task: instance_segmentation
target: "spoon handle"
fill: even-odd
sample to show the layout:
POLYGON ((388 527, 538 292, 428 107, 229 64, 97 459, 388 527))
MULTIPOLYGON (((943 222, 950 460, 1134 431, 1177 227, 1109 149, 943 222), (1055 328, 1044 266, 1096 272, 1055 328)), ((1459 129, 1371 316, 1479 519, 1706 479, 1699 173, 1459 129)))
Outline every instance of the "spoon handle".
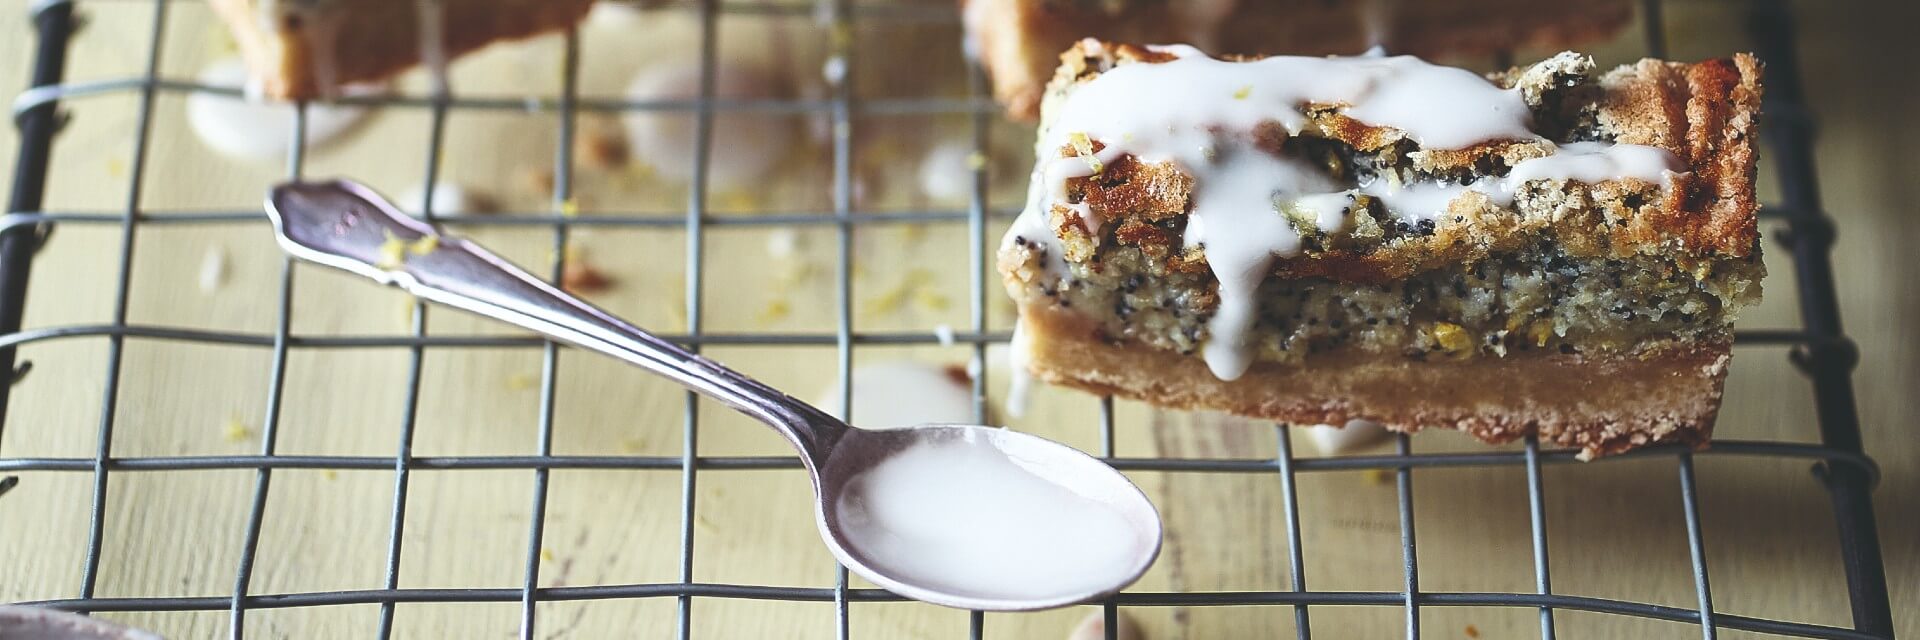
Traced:
POLYGON ((798 447, 809 465, 819 462, 849 427, 822 411, 751 378, 632 325, 532 275, 468 240, 440 234, 438 228, 402 213, 365 186, 346 180, 281 184, 271 191, 265 206, 282 247, 296 257, 353 272, 405 290, 418 297, 494 318, 572 345, 609 355, 668 377, 697 392, 723 402, 774 427, 798 447))

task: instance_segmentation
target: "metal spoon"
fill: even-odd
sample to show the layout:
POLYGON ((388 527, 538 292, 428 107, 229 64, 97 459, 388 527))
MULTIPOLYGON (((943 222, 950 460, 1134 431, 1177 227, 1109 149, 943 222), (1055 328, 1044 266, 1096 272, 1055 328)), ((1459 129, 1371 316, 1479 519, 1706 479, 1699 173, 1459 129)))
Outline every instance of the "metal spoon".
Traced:
POLYGON ((299 258, 349 271, 407 290, 418 297, 498 319, 582 348, 603 353, 661 374, 768 424, 792 443, 809 474, 816 494, 816 523, 827 547, 846 568, 901 596, 956 608, 988 610, 1030 610, 1064 606, 1106 596, 1133 582, 1151 565, 1159 550, 1161 526, 1156 510, 1139 489, 1115 469, 1075 449, 1035 436, 977 425, 929 425, 880 431, 857 429, 808 404, 627 323, 535 277, 469 241, 441 234, 435 227, 401 213, 367 187, 348 181, 282 184, 272 190, 265 205, 283 249, 299 258), (1026 467, 1083 495, 1108 496, 1138 540, 1148 540, 1121 579, 1112 584, 1041 596, 955 591, 891 570, 848 542, 838 514, 841 492, 854 477, 911 446, 958 438, 985 439, 1026 467), (404 248, 429 235, 438 242, 431 250, 414 252, 404 248))

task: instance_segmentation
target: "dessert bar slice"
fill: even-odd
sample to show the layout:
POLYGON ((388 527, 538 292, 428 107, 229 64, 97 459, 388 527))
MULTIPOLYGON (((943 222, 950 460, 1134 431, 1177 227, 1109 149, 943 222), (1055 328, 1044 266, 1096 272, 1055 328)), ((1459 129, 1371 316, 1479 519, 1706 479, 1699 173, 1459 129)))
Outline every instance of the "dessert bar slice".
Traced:
POLYGON ((1526 47, 1556 50, 1608 38, 1628 22, 1632 11, 1628 0, 1602 0, 1572 3, 1543 3, 1532 0, 1471 0, 1440 2, 1380 0, 1263 0, 1258 2, 1139 0, 961 0, 969 46, 990 74, 995 95, 1015 119, 1032 120, 1038 115, 1040 98, 1062 50, 1083 37, 1129 42, 1192 42, 1210 51, 1246 54, 1313 54, 1356 53, 1378 44, 1396 52, 1430 57, 1483 55, 1526 47))
POLYGON ((1705 443, 1718 410, 1737 311, 1757 301, 1763 272, 1756 231, 1754 128, 1760 95, 1759 63, 1748 54, 1690 64, 1647 60, 1597 74, 1590 58, 1570 53, 1489 77, 1408 57, 1215 59, 1187 46, 1143 47, 1086 40, 1067 52, 1047 94, 1029 205, 1002 241, 997 265, 1021 313, 1014 352, 1039 379, 1173 407, 1209 409, 1297 424, 1374 420, 1399 431, 1455 427, 1492 443, 1534 434, 1592 457, 1657 442, 1705 443))
POLYGON ((211 5, 230 28, 262 94, 279 99, 308 99, 332 95, 343 84, 383 80, 416 64, 443 65, 456 56, 498 40, 527 37, 568 27, 579 21, 591 7, 592 0, 211 0, 211 5))

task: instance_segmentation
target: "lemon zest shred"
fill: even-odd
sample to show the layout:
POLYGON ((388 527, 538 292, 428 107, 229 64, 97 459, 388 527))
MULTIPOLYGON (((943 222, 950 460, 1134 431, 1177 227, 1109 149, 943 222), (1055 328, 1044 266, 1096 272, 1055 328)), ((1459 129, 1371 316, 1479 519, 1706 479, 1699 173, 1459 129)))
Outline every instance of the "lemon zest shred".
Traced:
POLYGON ((788 300, 777 298, 767 302, 756 318, 761 325, 769 325, 787 318, 791 312, 791 306, 788 300))
POLYGON ((1473 341, 1464 328, 1456 324, 1444 322, 1437 322, 1433 328, 1432 333, 1437 343, 1448 352, 1455 355, 1465 355, 1473 346, 1473 341))
POLYGON ((439 236, 435 235, 424 235, 407 245, 407 252, 412 255, 419 256, 424 256, 429 254, 436 250, 439 246, 439 236))
POLYGON ((1076 155, 1086 160, 1095 175, 1103 173, 1104 165, 1097 157, 1091 139, 1083 132, 1073 132, 1068 135, 1070 144, 1074 150, 1076 155))
POLYGON ((385 239, 379 248, 380 254, 380 260, 375 266, 384 269, 392 269, 400 267, 404 261, 408 244, 389 230, 382 229, 385 239))
POLYGON ((244 442, 252 438, 254 432, 237 417, 229 417, 223 428, 223 435, 226 441, 232 443, 244 442))

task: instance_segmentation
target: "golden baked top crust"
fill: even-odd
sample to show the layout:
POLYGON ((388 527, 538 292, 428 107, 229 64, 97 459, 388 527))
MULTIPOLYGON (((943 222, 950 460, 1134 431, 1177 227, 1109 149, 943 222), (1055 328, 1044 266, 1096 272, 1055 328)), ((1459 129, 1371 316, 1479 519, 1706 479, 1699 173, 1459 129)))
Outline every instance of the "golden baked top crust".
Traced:
MULTIPOLYGON (((1587 185, 1565 180, 1521 193, 1518 216, 1471 191, 1454 201, 1432 233, 1401 238, 1370 248, 1328 247, 1275 261, 1274 272, 1281 277, 1328 277, 1344 281, 1379 282, 1491 255, 1548 234, 1575 256, 1667 255, 1686 265, 1706 265, 1717 259, 1748 257, 1757 243, 1754 134, 1760 95, 1760 64, 1748 54, 1690 64, 1644 60, 1592 78, 1585 58, 1566 53, 1535 66, 1494 75, 1491 79, 1505 88, 1520 87, 1542 128, 1561 128, 1556 137, 1586 136, 1665 149, 1684 162, 1688 173, 1674 175, 1670 189, 1630 178, 1587 185)), ((1207 273, 1204 253, 1182 248, 1177 228, 1188 210, 1193 180, 1171 163, 1151 164, 1123 154, 1095 176, 1068 180, 1069 199, 1086 202, 1119 243, 1136 246, 1183 272, 1207 273)), ((1298 135, 1346 144, 1356 153, 1395 158, 1419 175, 1441 178, 1486 175, 1524 160, 1554 153, 1552 140, 1495 140, 1458 150, 1422 150, 1402 132, 1353 120, 1332 104, 1305 105, 1307 123, 1298 135)), ((1048 118, 1074 89, 1118 65, 1162 63, 1176 56, 1134 45, 1082 41, 1064 54, 1046 98, 1048 118)), ((1086 260, 1098 243, 1071 208, 1056 205, 1048 224, 1064 241, 1068 260, 1086 260)), ((1280 145, 1288 135, 1276 125, 1273 131, 1255 131, 1261 147, 1280 145)), ((1061 148, 1060 157, 1076 156, 1073 148, 1061 148)))
MULTIPOLYGON (((325 97, 343 84, 383 80, 423 62, 422 4, 413 0, 210 0, 213 9, 226 21, 261 89, 269 97, 292 100, 325 97)), ((442 0, 433 4, 441 7, 442 52, 449 59, 498 40, 524 38, 573 25, 586 15, 593 0, 442 0)))

